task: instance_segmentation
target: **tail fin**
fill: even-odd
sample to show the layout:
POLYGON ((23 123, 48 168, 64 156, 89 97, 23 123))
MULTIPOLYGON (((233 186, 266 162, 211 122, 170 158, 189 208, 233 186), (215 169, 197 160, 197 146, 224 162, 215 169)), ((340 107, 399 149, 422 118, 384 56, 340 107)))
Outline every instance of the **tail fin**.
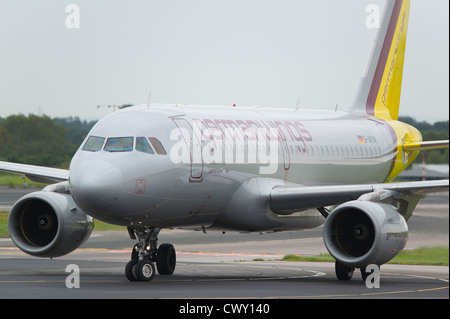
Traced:
POLYGON ((398 118, 405 51, 410 5, 410 0, 388 0, 385 9, 381 26, 379 30, 365 71, 361 79, 358 91, 350 110, 355 112, 364 113, 388 120, 397 120, 398 118))

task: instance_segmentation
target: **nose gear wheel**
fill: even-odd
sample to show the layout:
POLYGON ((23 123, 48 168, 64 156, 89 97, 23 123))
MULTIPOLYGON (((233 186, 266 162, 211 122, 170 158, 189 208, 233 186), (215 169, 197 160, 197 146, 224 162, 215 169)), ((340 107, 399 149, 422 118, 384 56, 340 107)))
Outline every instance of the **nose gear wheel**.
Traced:
POLYGON ((126 264, 125 271, 126 278, 130 281, 150 281, 154 278, 157 268, 159 275, 172 275, 175 269, 176 263, 176 254, 175 249, 172 244, 165 243, 157 247, 158 233, 159 235, 160 228, 156 227, 149 227, 137 228, 129 227, 128 231, 132 239, 138 239, 138 243, 133 248, 131 254, 131 260, 126 264))

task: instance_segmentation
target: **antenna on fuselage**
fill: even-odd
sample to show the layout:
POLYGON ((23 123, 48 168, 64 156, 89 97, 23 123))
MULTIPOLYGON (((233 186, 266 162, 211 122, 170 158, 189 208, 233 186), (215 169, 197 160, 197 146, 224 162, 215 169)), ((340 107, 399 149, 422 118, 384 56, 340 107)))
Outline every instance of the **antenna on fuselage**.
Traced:
POLYGON ((150 91, 148 96, 147 103, 147 108, 149 108, 151 100, 151 96, 152 92, 150 91))
POLYGON ((298 97, 296 105, 295 110, 298 110, 300 107, 300 97, 298 97))

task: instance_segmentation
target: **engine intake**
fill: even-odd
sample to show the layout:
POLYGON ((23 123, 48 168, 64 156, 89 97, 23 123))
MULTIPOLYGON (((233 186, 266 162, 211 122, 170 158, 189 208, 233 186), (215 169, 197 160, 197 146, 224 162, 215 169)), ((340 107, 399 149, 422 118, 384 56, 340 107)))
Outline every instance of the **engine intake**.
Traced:
POLYGON ((408 227, 406 221, 396 210, 393 206, 382 203, 377 203, 366 201, 350 201, 336 208, 328 217, 325 223, 323 231, 323 236, 325 245, 329 252, 336 260, 343 264, 354 267, 364 267, 370 264, 382 265, 393 258, 405 247, 408 236, 408 227))
POLYGON ((84 241, 88 239, 94 226, 92 218, 79 209, 74 202, 69 194, 65 194, 41 191, 29 194, 21 198, 12 208, 8 218, 8 229, 12 240, 21 250, 31 255, 39 257, 57 257, 70 253, 81 245, 84 241))

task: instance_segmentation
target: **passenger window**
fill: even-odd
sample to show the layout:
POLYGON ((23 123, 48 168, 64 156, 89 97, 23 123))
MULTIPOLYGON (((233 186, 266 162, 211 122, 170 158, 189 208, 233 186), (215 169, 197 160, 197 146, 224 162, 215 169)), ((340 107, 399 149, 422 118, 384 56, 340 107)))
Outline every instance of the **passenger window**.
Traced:
POLYGON ((142 152, 150 154, 154 154, 154 152, 152 148, 149 143, 145 137, 136 137, 136 150, 142 152))
POLYGON ((157 138, 153 137, 149 137, 149 139, 155 150, 157 154, 161 155, 165 155, 167 154, 162 144, 161 143, 157 138))
POLYGON ((118 137, 114 138, 108 138, 108 139, 104 148, 105 151, 112 152, 123 152, 132 151, 133 147, 133 137, 118 137))
POLYGON ((105 138, 102 137, 90 136, 83 147, 82 150, 95 152, 101 150, 102 147, 104 142, 105 138))

